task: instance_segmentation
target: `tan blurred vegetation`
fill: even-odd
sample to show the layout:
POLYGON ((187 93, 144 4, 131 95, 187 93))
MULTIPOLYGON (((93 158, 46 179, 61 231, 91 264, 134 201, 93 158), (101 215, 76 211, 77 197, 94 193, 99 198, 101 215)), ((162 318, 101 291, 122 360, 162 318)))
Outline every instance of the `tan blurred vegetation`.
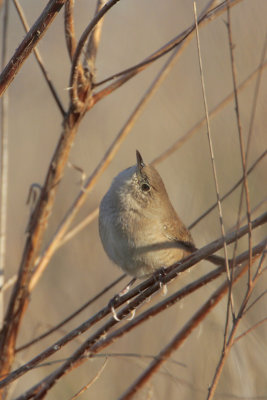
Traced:
MULTIPOLYGON (((62 118, 32 54, 24 64, 8 90, 9 167, 7 251, 5 274, 6 281, 18 271, 25 241, 25 231, 31 210, 25 203, 31 183, 43 183, 49 163, 62 130, 62 118)), ((123 169, 135 163, 135 150, 140 149, 146 162, 150 162, 181 137, 204 116, 204 111, 196 43, 194 38, 180 56, 172 71, 148 104, 119 150, 115 158, 91 192, 75 221, 80 221, 96 208, 114 176, 123 169)), ((121 274, 104 253, 99 239, 97 219, 56 252, 31 296, 30 303, 22 323, 17 345, 26 343, 63 319, 121 274)), ((119 2, 104 18, 103 30, 96 63, 96 80, 99 81, 140 61, 192 24, 194 19, 192 1, 127 0, 119 2)), ((223 341, 226 304, 225 298, 192 334, 188 340, 154 376, 136 398, 145 399, 204 399, 220 355, 223 341)), ((69 160, 90 175, 165 61, 165 56, 94 106, 83 119, 69 160)), ((205 125, 181 147, 157 167, 164 180, 174 207, 188 226, 216 200, 205 125)), ((214 398, 219 399, 267 398, 266 379, 266 325, 263 324, 234 345, 228 358, 214 398)), ((128 334, 108 348, 106 352, 156 355, 219 284, 216 280, 128 334)), ((267 2, 263 0, 251 1, 241 1, 231 10, 237 80, 239 84, 259 66, 266 35, 267 2)), ((228 36, 224 14, 199 30, 208 104, 210 111, 233 90, 228 36)), ((221 196, 243 175, 234 104, 233 100, 210 121, 221 196)), ((99 378, 79 399, 117 399, 149 363, 150 359, 125 356, 109 357, 106 367, 99 378)), ((68 85, 70 72, 70 63, 66 49, 63 28, 63 14, 62 9, 38 46, 46 68, 66 109, 69 101, 68 85)), ((66 166, 64 177, 59 186, 53 211, 43 245, 44 249, 81 188, 79 172, 66 166)), ((48 399, 68 399, 95 376, 105 360, 105 355, 91 359, 61 380, 47 395, 48 399)), ((106 305, 112 296, 121 288, 121 283, 59 331, 17 355, 14 369, 27 361, 106 305)), ((266 133, 267 75, 263 69, 256 111, 248 162, 249 167, 266 147, 266 133)), ((221 236, 218 212, 216 208, 192 230, 195 243, 201 247, 221 236)), ((251 209, 266 197, 266 158, 248 176, 251 209)), ((240 116, 245 142, 247 141, 256 78, 239 95, 240 116)), ((15 382, 9 398, 13 399, 54 370, 58 364, 35 369, 15 382)), ((95 13, 95 2, 80 0, 75 5, 75 29, 78 38, 95 13)), ((10 4, 8 35, 8 60, 23 37, 24 32, 14 7, 10 4)), ((223 220, 227 231, 236 224, 240 192, 240 188, 223 203, 223 220)), ((264 296, 242 320, 237 333, 241 333, 266 316, 266 300, 264 296)), ((168 286, 168 295, 213 267, 206 262, 202 262, 198 267, 168 286)), ((21 3, 30 25, 36 20, 45 3, 28 0, 21 3)), ((80 337, 54 356, 55 360, 69 357, 84 338, 80 337)), ((233 291, 235 305, 240 303, 247 278, 242 278, 233 291)), ((254 244, 266 236, 266 228, 260 227, 252 235, 254 244)), ((255 289, 254 298, 266 289, 266 277, 262 276, 255 289)), ((247 250, 247 239, 242 239, 237 251, 247 250)), ((252 215, 253 220, 266 209, 266 203, 252 215)), ((207 2, 198 0, 197 7, 200 12, 207 2)), ((146 307, 163 298, 158 293, 146 307)), ((6 306, 11 292, 10 288, 5 295, 6 306)), ((242 215, 247 214, 244 200, 242 215)))

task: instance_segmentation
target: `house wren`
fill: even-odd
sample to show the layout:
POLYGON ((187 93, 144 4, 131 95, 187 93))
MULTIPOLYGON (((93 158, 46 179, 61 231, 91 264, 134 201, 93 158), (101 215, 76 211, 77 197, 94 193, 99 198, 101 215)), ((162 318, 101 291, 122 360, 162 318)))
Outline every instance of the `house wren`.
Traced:
POLYGON ((148 276, 158 269, 169 266, 179 261, 196 250, 190 233, 178 216, 171 203, 164 184, 157 170, 151 165, 146 165, 138 151, 136 150, 137 164, 124 170, 115 177, 108 191, 103 198, 100 205, 99 222, 99 231, 103 246, 110 259, 127 273, 135 278, 140 278, 148 276))

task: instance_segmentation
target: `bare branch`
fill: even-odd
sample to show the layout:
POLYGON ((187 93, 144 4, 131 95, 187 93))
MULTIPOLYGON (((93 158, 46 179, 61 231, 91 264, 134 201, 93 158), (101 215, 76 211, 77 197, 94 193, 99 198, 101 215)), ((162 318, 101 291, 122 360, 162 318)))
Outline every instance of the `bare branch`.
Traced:
MULTIPOLYGON (((99 20, 99 21, 94 27, 88 40, 84 56, 84 60, 83 67, 86 74, 89 80, 94 84, 95 80, 95 64, 97 52, 101 36, 103 21, 104 23, 104 18, 103 18, 99 20)), ((97 15, 100 10, 104 5, 106 0, 97 0, 97 3, 95 15, 97 15)))
MULTIPOLYGON (((173 338, 160 352, 145 371, 136 379, 133 383, 119 398, 119 400, 128 400, 132 398, 147 382, 152 376, 160 367, 171 355, 171 354, 181 346, 185 340, 206 316, 219 302, 227 293, 229 285, 228 278, 207 300, 192 317, 184 326, 173 338)), ((233 280, 233 283, 237 281, 244 273, 247 268, 242 268, 236 275, 233 280)))
POLYGON ((72 61, 76 48, 77 45, 75 37, 75 33, 73 16, 74 8, 74 0, 67 0, 65 4, 64 23, 65 31, 65 35, 67 46, 68 51, 71 62, 72 61))
POLYGON ((88 384, 87 384, 74 395, 70 400, 74 400, 76 399, 82 394, 91 386, 98 380, 105 368, 107 364, 108 359, 106 358, 102 366, 97 373, 93 379, 92 378, 88 384))
MULTIPOLYGON (((208 209, 189 226, 189 229, 191 229, 195 226, 207 215, 217 206, 217 203, 215 203, 208 209)), ((248 176, 254 169, 264 158, 267 154, 267 150, 265 150, 256 160, 248 170, 247 173, 248 176)), ((227 193, 223 196, 222 195, 221 201, 222 201, 227 198, 230 194, 234 192, 234 191, 243 181, 243 176, 241 179, 237 181, 227 193)), ((238 228, 236 224, 236 228, 238 228)))
POLYGON ((67 0, 50 0, 39 17, 16 50, 10 61, 8 63, 3 71, 0 76, 0 97, 10 84, 29 55, 32 50, 43 36, 66 1, 67 0))
MULTIPOLYGON (((83 324, 65 336, 34 358, 28 363, 9 374, 6 378, 0 381, 0 388, 5 386, 33 368, 39 363, 59 350, 71 340, 87 330, 103 318, 110 313, 110 307, 107 306, 100 311, 83 324)), ((152 277, 143 282, 125 295, 119 298, 116 307, 118 307, 137 295, 139 295, 117 314, 120 319, 128 315, 137 307, 141 304, 149 297, 158 290, 160 286, 158 282, 154 282, 156 278, 152 277)), ((223 247, 223 240, 219 239, 193 254, 182 264, 178 263, 170 267, 166 270, 166 275, 163 280, 166 283, 172 280, 183 271, 191 267, 214 252, 223 247)), ((167 303, 163 303, 167 307, 205 284, 216 278, 225 271, 225 267, 223 266, 211 272, 199 280, 189 285, 181 291, 177 292, 175 298, 169 297, 167 303)), ((96 337, 101 338, 101 336, 117 323, 112 317, 89 341, 95 343, 96 337)), ((236 236, 239 238, 247 233, 248 225, 237 231, 226 236, 227 245, 236 240, 236 236)), ((252 222, 253 228, 267 222, 267 213, 266 213, 252 222)), ((254 255, 260 254, 266 245, 265 241, 254 247, 254 255)), ((247 260, 248 253, 246 252, 237 257, 236 261, 238 264, 247 260)), ((144 321, 152 314, 143 314, 144 321)), ((135 324, 137 320, 139 316, 130 323, 135 324)), ((157 313, 163 310, 161 308, 157 308, 157 313)))
MULTIPOLYGON (((44 66, 44 64, 40 53, 36 46, 33 50, 35 57, 44 77, 47 84, 52 94, 61 113, 64 118, 65 115, 65 111, 61 102, 54 86, 44 66)), ((26 33, 26 35, 29 31, 29 29, 30 29, 25 16, 22 8, 18 0, 13 0, 13 2, 15 6, 20 18, 26 33)))
POLYGON ((126 274, 124 274, 110 284, 99 292, 99 293, 89 300, 78 309, 67 317, 67 318, 62 321, 55 326, 53 328, 27 343, 21 346, 16 349, 16 353, 26 349, 27 348, 43 339, 50 335, 59 329, 70 321, 78 315, 89 306, 99 299, 102 295, 106 293, 118 283, 126 277, 126 274))
MULTIPOLYGON (((55 383, 61 377, 72 370, 85 361, 84 354, 91 355, 101 350, 132 329, 153 316, 177 302, 181 298, 195 290, 195 286, 200 287, 204 284, 202 277, 201 279, 187 286, 184 291, 180 290, 173 295, 152 307, 148 310, 144 312, 134 319, 116 330, 106 337, 107 332, 109 328, 115 325, 117 321, 113 318, 107 322, 105 326, 101 328, 84 343, 73 355, 73 356, 54 372, 16 400, 28 399, 35 392, 35 399, 42 398, 55 383)), ((194 328, 205 316, 213 307, 215 303, 223 297, 227 290, 228 286, 227 280, 205 304, 182 329, 171 344, 175 350, 175 343, 180 345, 183 341, 191 332, 194 328)), ((161 286, 154 282, 152 287, 148 288, 145 292, 141 294, 122 310, 117 314, 120 320, 134 308, 143 303, 144 299, 152 295, 153 291, 161 286)), ((171 353, 167 351, 162 358, 158 357, 152 364, 165 361, 171 353)), ((247 265, 240 269, 235 277, 235 280, 239 279, 247 269, 247 265)), ((261 252, 266 243, 261 243, 261 252)), ((205 276, 209 275, 209 279, 212 274, 212 272, 205 276)), ((218 274, 218 269, 213 272, 218 274)), ((186 261, 182 266, 185 268, 186 261)), ((170 271, 172 267, 166 269, 170 271)))
MULTIPOLYGON (((254 125, 256 112, 256 108, 258 101, 260 86, 262 75, 264 64, 265 57, 267 49, 267 35, 266 33, 265 39, 265 43, 264 43, 260 61, 259 66, 259 70, 257 74, 257 78, 255 88, 252 105, 251 116, 249 124, 248 136, 246 150, 246 157, 245 155, 246 161, 246 166, 248 162, 248 161, 250 146, 254 125)), ((237 91, 238 93, 238 88, 237 91)), ((242 189, 243 191, 243 186, 242 189)))
POLYGON ((263 318, 263 319, 259 321, 250 328, 235 338, 234 343, 232 344, 234 344, 242 338, 246 336, 249 332, 250 333, 259 326, 266 322, 267 322, 267 317, 263 318))
POLYGON ((13 286, 17 279, 17 275, 16 274, 14 275, 5 282, 1 289, 2 292, 4 292, 12 286, 13 286))
MULTIPOLYGON (((8 93, 6 93, 1 100, 0 109, 1 121, 0 125, 1 131, 0 136, 0 328, 2 328, 4 317, 4 298, 3 294, 4 278, 6 258, 6 246, 7 224, 8 188, 8 120, 7 116, 8 110, 8 93)), ((5 0, 4 7, 2 38, 1 70, 5 64, 7 56, 7 31, 9 19, 9 4, 8 0, 5 0)))
MULTIPOLYGON (((251 212, 249 192, 247 176, 247 165, 244 146, 244 141, 241 123, 240 118, 239 106, 237 89, 236 68, 234 58, 234 53, 233 51, 234 47, 232 39, 232 34, 230 12, 229 2, 228 0, 227 13, 227 27, 229 42, 232 75, 234 92, 236 117, 239 140, 241 156, 241 160, 243 172, 243 176, 245 192, 247 210, 247 214, 248 224, 250 227, 251 219, 251 212)), ((252 235, 251 230, 249 230, 248 237, 248 244, 251 252, 252 246, 252 235)), ((251 284, 251 280, 250 267, 248 270, 248 291, 251 284)), ((240 217, 241 207, 242 196, 241 196, 238 217, 238 221, 240 217)), ((236 246, 234 252, 235 254, 236 246)))
MULTIPOLYGON (((204 117, 192 128, 184 135, 175 142, 165 151, 153 160, 152 165, 156 165, 165 160, 169 156, 177 150, 190 138, 205 124, 206 118, 204 117)), ((237 91, 241 91, 246 88, 246 87, 258 74, 260 70, 262 71, 266 69, 267 65, 267 61, 261 66, 257 67, 242 83, 238 86, 237 91)), ((234 91, 226 97, 214 108, 210 111, 209 115, 210 119, 216 115, 220 111, 234 98, 234 91)), ((217 203, 214 205, 217 206, 217 203)))
POLYGON ((59 244, 59 247, 63 245, 71 239, 88 225, 98 217, 99 213, 99 208, 97 207, 96 209, 91 212, 88 216, 73 228, 66 233, 63 237, 59 244))
POLYGON ((84 31, 76 47, 75 53, 74 53, 71 71, 70 80, 70 93, 71 101, 77 110, 82 106, 79 99, 78 94, 78 88, 79 64, 81 55, 86 42, 89 36, 93 29, 96 25, 109 9, 113 7, 119 0, 109 0, 100 10, 97 14, 91 21, 84 31))
MULTIPOLYGON (((95 84, 94 87, 99 86, 117 78, 121 76, 124 77, 125 75, 132 74, 134 75, 139 72, 145 69, 149 65, 172 50, 191 35, 195 30, 195 24, 193 23, 192 25, 157 51, 153 53, 143 61, 133 66, 111 76, 95 84)), ((203 26, 207 23, 212 19, 218 17, 221 13, 225 12, 227 4, 227 0, 225 0, 217 6, 210 10, 211 6, 214 1, 210 1, 204 11, 200 15, 198 19, 198 25, 203 26)), ((234 6, 243 0, 231 0, 230 7, 234 6)))
MULTIPOLYGON (((115 90, 137 74, 147 68, 151 64, 155 61, 163 56, 185 41, 188 42, 193 36, 195 28, 195 24, 193 24, 180 34, 165 45, 143 61, 136 65, 125 70, 115 74, 108 78, 98 83, 93 85, 94 87, 99 86, 107 82, 116 78, 120 78, 108 86, 94 95, 92 100, 94 104, 101 99, 115 90)), ((206 23, 210 22, 212 18, 216 18, 224 12, 226 7, 226 1, 225 1, 210 11, 209 10, 213 1, 210 1, 207 6, 201 14, 198 20, 199 27, 205 26, 206 23)), ((243 0, 231 0, 231 6, 235 6, 239 2, 243 0)))
MULTIPOLYGON (((202 59, 201 55, 199 35, 197 19, 197 15, 196 2, 193 2, 194 8, 194 13, 196 28, 196 35, 198 52, 198 56, 202 88, 202 92, 205 111, 207 131, 211 163, 216 194, 218 210, 222 237, 224 240, 225 236, 225 229, 224 227, 222 210, 217 173, 212 139, 210 125, 209 114, 206 93, 203 71, 202 59)), ((232 292, 232 280, 230 274, 228 259, 228 253, 226 244, 224 241, 224 255, 226 262, 226 269, 229 288, 228 297, 228 305, 231 305, 232 314, 234 317, 234 310, 232 292)), ((227 311, 225 327, 225 339, 226 337, 229 320, 229 307, 227 307, 227 311)))
POLYGON ((249 306, 245 309, 244 314, 248 312, 263 296, 267 294, 267 290, 266 290, 258 296, 249 306))
MULTIPOLYGON (((217 386, 224 366, 227 358, 232 347, 234 343, 235 335, 240 322, 244 313, 245 308, 254 288, 259 277, 261 268, 258 268, 258 273, 251 282, 247 290, 244 298, 238 312, 237 316, 233 322, 233 325, 226 344, 223 349, 221 353, 220 359, 217 366, 213 377, 212 382, 208 390, 207 400, 209 400, 213 398, 217 386)), ((251 249, 249 249, 247 253, 249 254, 247 267, 249 269, 254 261, 252 256, 251 260, 251 249)), ((259 267, 261 267, 266 254, 264 252, 267 244, 267 240, 265 238, 265 242, 261 258, 259 267)), ((248 223, 249 230, 250 227, 248 223)))

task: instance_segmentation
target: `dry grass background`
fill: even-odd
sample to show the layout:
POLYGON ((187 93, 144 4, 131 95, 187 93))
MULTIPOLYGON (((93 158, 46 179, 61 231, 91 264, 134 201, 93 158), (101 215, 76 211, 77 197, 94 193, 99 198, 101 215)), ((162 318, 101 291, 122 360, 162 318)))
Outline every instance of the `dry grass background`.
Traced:
MULTIPOLYGON (((17 272, 25 241, 25 230, 29 216, 29 208, 25 203, 32 182, 43 183, 48 165, 61 132, 62 119, 32 54, 21 69, 9 89, 8 123, 9 127, 9 175, 6 280, 17 272)), ((119 171, 135 163, 135 149, 139 149, 145 161, 150 162, 190 129, 204 114, 196 42, 194 38, 183 52, 172 71, 147 106, 121 147, 111 164, 88 197, 76 220, 80 221, 99 204, 112 179, 119 171)), ((60 321, 121 274, 106 256, 99 240, 97 219, 57 251, 34 291, 18 337, 18 346, 23 344, 60 321)), ((98 81, 141 60, 193 23, 193 1, 125 0, 119 2, 105 17, 96 65, 98 81)), ((205 399, 222 348, 226 303, 224 299, 193 333, 187 341, 153 377, 149 384, 135 397, 142 399, 205 399)), ((83 120, 70 155, 70 161, 82 168, 89 176, 166 59, 155 63, 91 109, 83 120)), ((216 200, 205 126, 181 147, 157 167, 164 180, 175 209, 188 226, 216 200)), ((266 326, 264 324, 234 345, 228 358, 214 398, 219 399, 267 399, 266 368, 266 326)), ((188 319, 196 309, 220 283, 216 280, 168 310, 137 328, 107 349, 109 353, 131 353, 156 355, 188 319)), ((259 64, 266 35, 267 2, 263 0, 252 1, 246 0, 234 7, 231 12, 235 59, 238 83, 246 78, 259 64)), ((199 30, 208 104, 210 110, 233 90, 228 38, 224 14, 199 30)), ((232 102, 210 121, 220 190, 223 195, 242 175, 242 169, 234 103, 232 102)), ((84 399, 116 399, 134 380, 151 360, 143 357, 123 356, 110 357, 100 378, 79 398, 84 399)), ((50 27, 38 46, 49 74, 65 106, 68 106, 68 85, 70 66, 64 38, 62 11, 50 27)), ((99 356, 90 360, 61 380, 47 395, 48 399, 70 399, 73 394, 94 377, 106 358, 99 356)), ((81 188, 77 171, 67 167, 58 191, 44 246, 49 239, 81 188)), ((249 156, 249 166, 266 147, 266 132, 267 76, 263 70, 249 156)), ((203 246, 221 235, 217 209, 191 230, 198 248, 203 246)), ((266 197, 266 159, 249 176, 251 208, 266 197)), ((240 113, 245 141, 247 137, 256 79, 239 94, 240 113)), ((37 368, 16 382, 9 395, 12 399, 43 378, 58 365, 37 368)), ((24 35, 23 30, 14 7, 10 4, 8 35, 8 60, 24 35)), ((78 38, 95 12, 95 2, 80 0, 75 5, 75 24, 78 38)), ((62 332, 68 332, 103 307, 122 285, 118 285, 64 328, 62 332)), ((29 360, 62 335, 60 331, 18 354, 14 367, 29 360)), ((230 229, 236 222, 240 189, 223 203, 225 230, 230 229)), ((238 328, 240 333, 266 316, 266 300, 264 296, 245 317, 238 328)), ((168 294, 211 269, 212 265, 202 261, 199 267, 169 285, 168 294)), ((30 25, 35 21, 46 3, 32 0, 23 0, 22 5, 30 25)), ((54 356, 55 361, 69 356, 82 340, 83 336, 54 356)), ((234 292, 234 301, 239 304, 247 279, 242 278, 234 292)), ((266 290, 266 280, 264 276, 257 285, 253 298, 266 290)), ((253 242, 257 242, 267 233, 262 226, 253 233, 253 242)), ((240 241, 239 251, 246 250, 247 239, 240 241)), ((197 1, 198 11, 202 10, 207 1, 197 1)), ((161 300, 161 294, 157 294, 150 302, 161 300)), ((4 297, 6 305, 10 294, 9 289, 4 297)), ((253 219, 263 211, 264 206, 253 215, 253 219)))

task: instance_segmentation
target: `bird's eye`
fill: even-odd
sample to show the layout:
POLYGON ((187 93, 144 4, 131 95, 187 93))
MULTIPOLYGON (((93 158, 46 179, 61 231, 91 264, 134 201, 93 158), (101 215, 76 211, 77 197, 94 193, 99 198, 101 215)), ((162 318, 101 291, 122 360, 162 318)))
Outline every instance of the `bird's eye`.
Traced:
POLYGON ((146 183, 143 183, 141 186, 142 191, 147 192, 150 190, 150 185, 146 183))

